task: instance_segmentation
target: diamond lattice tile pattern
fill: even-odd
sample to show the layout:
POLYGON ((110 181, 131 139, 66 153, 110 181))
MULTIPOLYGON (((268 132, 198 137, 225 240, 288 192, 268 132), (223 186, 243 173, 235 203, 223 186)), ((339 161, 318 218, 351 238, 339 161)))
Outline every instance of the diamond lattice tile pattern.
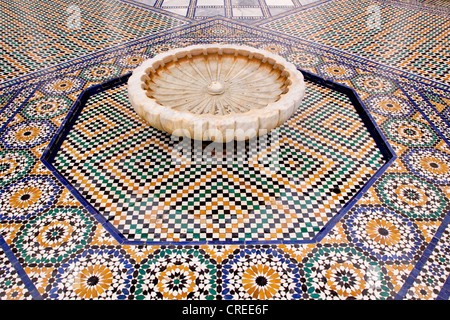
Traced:
POLYGON ((134 112, 127 101, 126 84, 91 97, 58 153, 55 166, 63 176, 129 240, 151 241, 222 241, 305 240, 312 239, 370 178, 385 161, 347 96, 308 81, 308 90, 304 101, 296 114, 282 127, 268 136, 246 144, 236 144, 231 151, 234 157, 224 156, 222 145, 191 148, 165 134, 146 125, 134 112), (186 150, 192 153, 186 157, 186 150))

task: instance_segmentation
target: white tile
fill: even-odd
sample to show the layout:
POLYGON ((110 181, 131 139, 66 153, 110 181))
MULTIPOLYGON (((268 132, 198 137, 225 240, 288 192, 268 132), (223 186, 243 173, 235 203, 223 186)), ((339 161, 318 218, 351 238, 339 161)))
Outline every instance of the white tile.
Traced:
POLYGON ((224 6, 220 6, 218 7, 212 7, 205 8, 201 7, 197 7, 195 11, 195 16, 198 17, 209 17, 217 15, 221 15, 224 16, 225 14, 225 10, 224 6))
POLYGON ((303 5, 305 5, 319 1, 317 0, 299 0, 299 2, 303 5))
POLYGON ((231 0, 232 7, 233 6, 258 6, 260 5, 258 0, 231 0))
POLYGON ((224 6, 224 0, 197 0, 197 6, 215 6, 219 5, 220 6, 224 6))
POLYGON ((291 10, 296 9, 293 7, 269 7, 269 10, 272 16, 275 16, 279 14, 284 13, 291 10))
POLYGON ((184 16, 188 15, 187 14, 187 12, 188 8, 177 8, 165 7, 167 8, 162 8, 166 11, 167 11, 184 16))
POLYGON ((152 6, 156 3, 156 0, 135 0, 138 2, 152 6))
POLYGON ((292 1, 290 0, 265 0, 266 4, 266 5, 271 6, 292 6, 294 5, 292 1))
POLYGON ((162 6, 162 7, 173 6, 189 6, 190 2, 190 0, 164 0, 162 6))
POLYGON ((256 17, 263 16, 262 10, 259 8, 234 8, 233 6, 232 11, 232 13, 234 17, 256 17))

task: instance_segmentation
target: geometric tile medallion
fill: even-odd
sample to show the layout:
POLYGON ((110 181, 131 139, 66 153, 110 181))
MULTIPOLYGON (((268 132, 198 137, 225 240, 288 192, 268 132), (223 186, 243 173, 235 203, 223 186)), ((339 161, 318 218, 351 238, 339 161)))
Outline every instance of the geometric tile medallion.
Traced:
POLYGON ((223 144, 193 141, 175 137, 151 127, 137 115, 128 101, 126 84, 129 74, 86 90, 72 109, 41 159, 120 243, 134 244, 265 243, 305 243, 319 241, 382 173, 396 157, 362 103, 352 89, 304 72, 307 88, 305 97, 297 112, 282 126, 265 136, 248 141, 223 144))

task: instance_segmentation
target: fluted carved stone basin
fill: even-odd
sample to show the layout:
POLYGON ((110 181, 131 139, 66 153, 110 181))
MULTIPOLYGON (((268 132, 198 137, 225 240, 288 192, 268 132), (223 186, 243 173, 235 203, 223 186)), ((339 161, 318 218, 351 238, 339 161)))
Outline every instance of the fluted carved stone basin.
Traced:
POLYGON ((129 99, 137 114, 157 129, 179 136, 183 136, 198 140, 225 142, 248 139, 264 134, 281 125, 296 111, 302 100, 305 92, 305 86, 303 76, 294 65, 288 62, 282 57, 266 51, 246 46, 213 44, 215 45, 196 45, 172 50, 158 55, 144 62, 134 70, 128 81, 128 93, 129 99))

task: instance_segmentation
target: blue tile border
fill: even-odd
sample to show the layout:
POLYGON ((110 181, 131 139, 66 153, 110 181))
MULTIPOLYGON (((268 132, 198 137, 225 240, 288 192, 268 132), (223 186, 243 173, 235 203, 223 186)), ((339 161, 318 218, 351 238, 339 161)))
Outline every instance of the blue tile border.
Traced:
POLYGON ((421 90, 420 90, 413 86, 411 86, 420 96, 426 103, 431 110, 435 113, 437 114, 441 121, 447 125, 450 129, 450 124, 447 120, 434 106, 429 100, 427 97, 425 97, 421 90))
MULTIPOLYGON (((434 123, 418 105, 411 97, 402 86, 400 86, 396 81, 396 84, 411 103, 414 107, 423 117, 429 124, 430 126, 436 133, 440 138, 446 142, 446 144, 450 146, 450 142, 434 123)), ((413 87, 414 89, 418 91, 417 88, 413 87)))
POLYGON ((347 86, 328 80, 322 78, 309 72, 299 69, 303 74, 306 80, 319 84, 330 89, 338 91, 346 95, 351 101, 362 121, 372 137, 383 156, 385 162, 373 176, 366 183, 341 209, 334 217, 330 219, 322 229, 312 239, 292 240, 286 241, 282 240, 266 241, 262 240, 242 241, 130 241, 121 233, 96 209, 86 200, 54 166, 53 162, 64 140, 75 123, 88 99, 92 96, 105 90, 110 89, 127 82, 131 72, 84 90, 73 105, 56 133, 53 137, 42 155, 40 160, 75 197, 94 217, 114 238, 119 244, 138 245, 152 245, 187 244, 191 245, 196 244, 292 244, 313 243, 320 242, 335 225, 356 203, 361 197, 370 187, 386 170, 397 157, 395 153, 363 103, 354 90, 347 86))
MULTIPOLYGON (((397 300, 401 300, 405 298, 408 291, 414 283, 417 277, 420 273, 422 269, 440 240, 444 231, 450 223, 450 211, 444 218, 434 236, 425 249, 422 255, 417 262, 406 280, 401 288, 398 292, 394 299, 397 300)), ((448 295, 450 291, 450 275, 443 287, 439 295, 442 299, 442 297, 449 297, 448 295)))
MULTIPOLYGON (((31 98, 41 86, 43 82, 39 82, 26 97, 25 99, 20 105, 11 115, 8 119, 0 128, 0 133, 1 135, 13 118, 21 111, 31 98)), ((14 97, 13 99, 8 102, 8 105, 14 101, 21 92, 25 90, 27 88, 23 88, 18 91, 18 92, 14 97)))
POLYGON ((24 270, 19 262, 16 258, 6 242, 0 234, 0 247, 5 253, 5 254, 16 271, 19 277, 22 281, 26 289, 30 292, 31 296, 34 300, 43 300, 40 294, 35 286, 24 270))
POLYGON ((450 274, 449 276, 444 284, 444 285, 439 294, 436 300, 450 300, 450 274))
POLYGON ((346 203, 336 215, 332 217, 324 227, 318 233, 314 238, 315 242, 320 242, 335 225, 356 203, 362 196, 388 168, 392 163, 396 160, 397 156, 371 115, 359 97, 353 89, 347 86, 328 80, 322 78, 307 71, 301 70, 305 77, 307 79, 343 93, 349 97, 363 122, 370 134, 374 139, 386 162, 352 198, 349 202, 346 203))

